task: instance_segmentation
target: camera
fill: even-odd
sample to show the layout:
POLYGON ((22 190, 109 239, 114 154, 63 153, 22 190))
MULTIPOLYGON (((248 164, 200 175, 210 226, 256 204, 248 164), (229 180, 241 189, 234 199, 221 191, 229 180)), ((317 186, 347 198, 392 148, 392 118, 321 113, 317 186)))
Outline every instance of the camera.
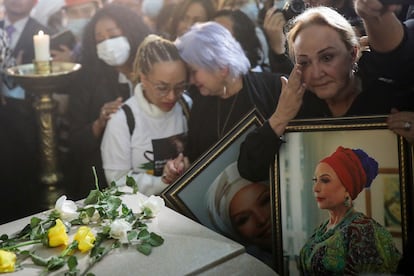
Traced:
POLYGON ((294 17, 302 13, 306 8, 305 2, 302 0, 288 0, 288 1, 284 6, 282 9, 278 9, 274 12, 282 12, 282 13, 284 16, 286 21, 288 21, 294 17))

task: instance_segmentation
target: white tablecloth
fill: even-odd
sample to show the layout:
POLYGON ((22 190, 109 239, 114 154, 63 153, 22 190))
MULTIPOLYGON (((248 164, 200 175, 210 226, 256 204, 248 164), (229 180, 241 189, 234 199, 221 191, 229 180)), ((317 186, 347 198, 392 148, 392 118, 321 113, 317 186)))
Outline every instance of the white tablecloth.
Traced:
MULTIPOLYGON (((91 272, 98 275, 201 275, 277 275, 272 269, 247 253, 243 246, 201 225, 170 209, 165 207, 149 225, 149 229, 164 237, 164 245, 154 248, 150 256, 146 256, 138 252, 133 248, 122 248, 116 249, 106 256, 92 268, 91 272)), ((0 225, 0 234, 6 233, 10 235, 20 230, 30 221, 30 217, 0 225)), ((24 269, 8 275, 37 275, 41 273, 41 268, 26 260, 23 264, 24 269)), ((122 199, 133 209, 138 196, 144 197, 139 194, 132 196, 127 196, 122 199)), ((79 268, 84 267, 87 258, 78 253, 79 268)), ((57 255, 59 251, 53 252, 54 249, 47 249, 38 251, 39 255, 49 251, 57 255)), ((59 271, 53 275, 63 275, 63 272, 59 271)))

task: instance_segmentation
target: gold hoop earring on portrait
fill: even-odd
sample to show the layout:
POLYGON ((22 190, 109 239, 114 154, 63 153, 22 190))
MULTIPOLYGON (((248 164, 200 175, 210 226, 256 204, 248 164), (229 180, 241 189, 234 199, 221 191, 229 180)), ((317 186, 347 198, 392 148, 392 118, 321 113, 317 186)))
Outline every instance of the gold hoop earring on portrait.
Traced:
POLYGON ((350 199, 349 196, 346 196, 344 202, 344 206, 347 207, 351 207, 352 204, 350 199))

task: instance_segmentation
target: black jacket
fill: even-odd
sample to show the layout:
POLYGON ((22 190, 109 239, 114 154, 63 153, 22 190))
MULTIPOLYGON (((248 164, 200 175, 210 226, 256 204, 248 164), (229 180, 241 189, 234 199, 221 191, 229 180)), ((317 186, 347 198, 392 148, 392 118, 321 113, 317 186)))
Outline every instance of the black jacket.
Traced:
MULTIPOLYGON (((13 57, 17 57, 21 50, 22 52, 23 50, 22 64, 32 63, 34 56, 34 49, 33 36, 41 30, 46 34, 50 34, 49 29, 41 24, 30 16, 13 51, 13 57)), ((0 28, 4 29, 4 20, 0 22, 0 28)))

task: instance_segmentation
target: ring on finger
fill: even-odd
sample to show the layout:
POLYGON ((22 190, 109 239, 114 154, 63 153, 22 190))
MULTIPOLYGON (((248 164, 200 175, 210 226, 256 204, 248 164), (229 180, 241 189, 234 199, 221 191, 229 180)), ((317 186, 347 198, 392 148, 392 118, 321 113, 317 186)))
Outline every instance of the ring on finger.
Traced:
POLYGON ((404 127, 403 128, 408 131, 409 130, 411 129, 411 122, 410 121, 406 121, 404 124, 404 127))

